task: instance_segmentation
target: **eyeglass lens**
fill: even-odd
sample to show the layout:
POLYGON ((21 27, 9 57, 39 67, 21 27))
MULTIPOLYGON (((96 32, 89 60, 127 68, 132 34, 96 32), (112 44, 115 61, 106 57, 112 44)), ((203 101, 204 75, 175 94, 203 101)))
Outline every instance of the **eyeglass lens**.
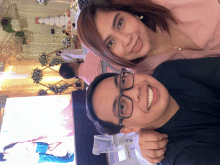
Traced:
MULTIPOLYGON (((120 118, 127 118, 131 116, 132 110, 132 101, 129 97, 125 96, 122 93, 122 96, 121 96, 119 101, 118 108, 120 118)), ((133 77, 132 73, 126 70, 125 71, 124 69, 120 75, 120 86, 122 90, 124 90, 132 88, 133 84, 133 77)))

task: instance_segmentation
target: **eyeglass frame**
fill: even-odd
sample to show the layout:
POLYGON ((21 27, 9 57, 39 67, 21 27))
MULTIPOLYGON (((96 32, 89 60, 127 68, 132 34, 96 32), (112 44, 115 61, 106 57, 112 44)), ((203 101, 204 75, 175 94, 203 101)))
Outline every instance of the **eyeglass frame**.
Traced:
POLYGON ((122 123, 124 119, 129 118, 132 116, 133 110, 133 102, 131 98, 123 94, 123 92, 129 90, 133 88, 134 84, 134 76, 133 72, 130 71, 124 68, 122 68, 119 75, 119 87, 120 91, 118 104, 118 114, 119 122, 119 126, 122 126, 122 123), (131 99, 132 106, 131 115, 128 117, 121 117, 119 111, 120 103, 120 99, 123 97, 125 97, 129 99, 130 101, 131 99), (125 71, 131 73, 133 81, 132 84, 132 86, 128 88, 124 89, 122 89, 121 84, 122 73, 125 71))

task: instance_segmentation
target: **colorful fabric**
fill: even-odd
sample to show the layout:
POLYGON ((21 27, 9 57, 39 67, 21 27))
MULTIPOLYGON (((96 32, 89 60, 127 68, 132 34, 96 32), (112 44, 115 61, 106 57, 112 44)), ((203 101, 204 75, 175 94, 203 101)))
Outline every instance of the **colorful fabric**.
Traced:
POLYGON ((74 154, 69 157, 68 153, 66 156, 62 157, 60 157, 48 154, 45 154, 47 150, 49 145, 46 143, 40 142, 36 142, 37 144, 36 152, 39 153, 39 159, 38 163, 48 162, 63 163, 73 162, 74 158, 74 154))
POLYGON ((36 142, 37 146, 36 151, 38 153, 46 153, 47 150, 49 145, 46 143, 40 142, 36 142))
POLYGON ((62 157, 53 156, 53 155, 39 153, 39 159, 38 163, 50 162, 59 163, 64 163, 73 162, 74 160, 74 154, 69 157, 68 154, 66 156, 62 157))

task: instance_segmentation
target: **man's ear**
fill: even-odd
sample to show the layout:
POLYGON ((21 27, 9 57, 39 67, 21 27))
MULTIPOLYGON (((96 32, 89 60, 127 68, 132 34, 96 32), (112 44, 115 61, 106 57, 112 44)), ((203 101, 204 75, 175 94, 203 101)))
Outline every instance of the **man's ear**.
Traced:
POLYGON ((139 132, 140 129, 135 127, 123 127, 122 129, 121 127, 120 133, 125 133, 126 134, 134 132, 139 132))

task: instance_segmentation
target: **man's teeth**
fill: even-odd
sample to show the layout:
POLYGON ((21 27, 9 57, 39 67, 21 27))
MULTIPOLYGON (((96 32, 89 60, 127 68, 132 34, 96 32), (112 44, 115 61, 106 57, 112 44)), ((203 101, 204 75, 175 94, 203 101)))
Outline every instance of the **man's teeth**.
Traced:
POLYGON ((148 93, 149 91, 148 100, 148 107, 149 109, 152 102, 153 98, 153 92, 151 88, 149 86, 148 88, 148 93))
POLYGON ((131 50, 134 51, 135 51, 139 45, 140 40, 138 39, 136 46, 131 50))

